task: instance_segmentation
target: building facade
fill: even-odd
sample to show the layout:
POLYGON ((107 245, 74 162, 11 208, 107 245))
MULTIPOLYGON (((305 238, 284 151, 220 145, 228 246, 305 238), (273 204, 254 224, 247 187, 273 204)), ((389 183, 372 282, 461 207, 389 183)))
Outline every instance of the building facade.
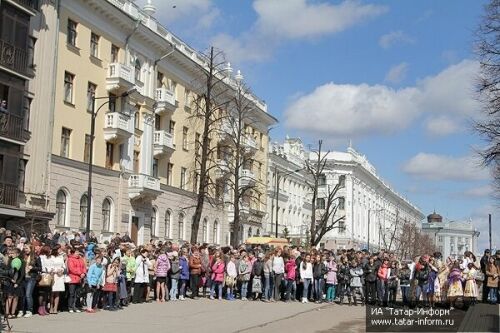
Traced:
POLYGON ((312 205, 311 204, 311 190, 310 186, 313 182, 305 167, 306 152, 300 139, 287 137, 282 145, 274 142, 270 147, 268 156, 269 162, 268 174, 267 207, 268 208, 266 222, 264 229, 265 234, 276 235, 276 229, 279 237, 288 237, 295 243, 299 244, 306 241, 310 226, 312 205))
MULTIPOLYGON (((334 218, 344 217, 343 221, 339 223, 335 228, 326 234, 322 241, 325 247, 337 249, 342 248, 353 248, 357 249, 370 248, 370 250, 379 249, 396 250, 404 225, 408 223, 419 226, 423 216, 420 210, 396 192, 378 176, 374 167, 370 163, 366 157, 349 147, 346 152, 328 152, 325 171, 320 184, 319 194, 316 205, 319 210, 325 205, 327 193, 339 183, 339 189, 337 193, 338 201, 338 209, 334 218)), ((315 157, 311 152, 310 158, 313 162, 315 157)))
MULTIPOLYGON (((36 119, 35 135, 41 139, 33 145, 32 151, 40 150, 37 156, 40 166, 29 170, 30 179, 27 185, 35 193, 43 193, 47 204, 47 210, 55 214, 49 225, 60 230, 84 230, 87 218, 87 206, 91 203, 91 230, 100 235, 102 241, 115 233, 127 233, 140 244, 152 238, 182 240, 189 240, 198 187, 198 176, 195 160, 204 126, 193 116, 196 99, 206 65, 206 59, 166 29, 154 18, 155 8, 150 2, 142 9, 130 0, 60 0, 45 2, 41 9, 40 20, 49 25, 49 29, 41 30, 39 38, 45 41, 37 50, 36 59, 41 64, 47 62, 49 69, 34 79, 33 86, 34 91, 52 90, 51 94, 41 94, 41 98, 33 100, 34 106, 47 111, 36 119), (91 153, 94 166, 91 201, 87 196, 88 165, 91 153), (90 150, 92 114, 96 114, 93 151, 90 150), (46 145, 50 148, 44 152, 42 145, 46 145)), ((206 203, 197 239, 202 242, 225 244, 229 237, 229 225, 227 209, 206 203)), ((267 106, 253 95, 248 97, 254 104, 260 122, 246 126, 260 148, 255 154, 255 163, 267 167, 267 129, 275 120, 267 114, 267 106)), ((259 181, 266 183, 266 173, 255 174, 259 181)), ((224 79, 230 88, 234 78, 229 74, 224 79)), ((210 144, 215 149, 219 137, 214 137, 210 144)), ((265 199, 261 209, 265 211, 265 199)))
POLYGON ((478 252, 477 245, 480 233, 471 222, 449 221, 444 221, 442 216, 434 212, 427 217, 427 221, 422 223, 422 232, 430 236, 434 243, 437 251, 441 252, 443 258, 445 259, 451 257, 455 259, 462 259, 465 251, 470 251, 478 257, 483 253, 478 252))
POLYGON ((26 206, 29 195, 24 189, 26 168, 34 163, 31 159, 29 149, 26 149, 27 144, 31 141, 30 122, 32 115, 31 105, 35 95, 29 89, 30 82, 35 74, 34 53, 35 39, 31 30, 30 23, 39 12, 39 0, 2 0, 0 4, 0 225, 22 233, 33 220, 35 215, 43 216, 46 222, 50 215, 45 211, 35 211, 26 206))

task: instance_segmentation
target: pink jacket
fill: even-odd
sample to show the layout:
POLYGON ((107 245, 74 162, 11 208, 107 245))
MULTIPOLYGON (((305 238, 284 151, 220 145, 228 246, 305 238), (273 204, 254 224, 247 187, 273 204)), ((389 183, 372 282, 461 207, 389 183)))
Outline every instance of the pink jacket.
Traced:
POLYGON ((291 258, 291 259, 288 260, 285 265, 286 279, 289 280, 295 280, 296 272, 296 267, 295 260, 291 258))
POLYGON ((71 280, 70 284, 79 284, 82 280, 81 276, 82 274, 86 274, 87 271, 85 263, 83 258, 78 258, 73 255, 69 255, 67 261, 67 266, 68 274, 71 280))
POLYGON ((219 262, 220 263, 215 262, 212 266, 212 277, 211 275, 212 281, 218 282, 222 282, 224 281, 224 277, 225 265, 223 261, 219 262))
POLYGON ((337 266, 336 262, 332 260, 333 261, 328 262, 327 267, 328 270, 326 279, 326 283, 330 284, 334 284, 334 285, 338 283, 337 280, 337 266))

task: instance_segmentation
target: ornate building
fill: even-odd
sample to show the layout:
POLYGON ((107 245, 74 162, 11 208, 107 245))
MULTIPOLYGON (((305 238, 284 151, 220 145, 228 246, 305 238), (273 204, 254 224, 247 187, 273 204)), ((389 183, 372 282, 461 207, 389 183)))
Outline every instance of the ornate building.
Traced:
MULTIPOLYGON (((160 24, 154 17, 155 9, 150 1, 142 9, 132 0, 48 0, 43 3, 39 20, 49 28, 40 30, 38 37, 43 41, 37 50, 35 63, 44 68, 34 81, 30 90, 43 92, 32 101, 35 109, 42 110, 34 120, 33 135, 39 138, 30 148, 37 158, 36 167, 27 170, 27 187, 33 193, 45 198, 46 209, 56 214, 50 225, 60 230, 84 230, 87 218, 87 207, 91 201, 91 229, 105 239, 116 233, 127 233, 140 244, 152 238, 182 240, 190 239, 192 218, 198 186, 198 176, 195 161, 203 128, 200 123, 193 121, 194 103, 199 93, 200 81, 207 66, 206 59, 160 24), (88 163, 92 154, 94 168, 92 200, 87 196, 88 163), (96 112, 94 148, 90 151, 92 112, 96 112)), ((268 127, 277 121, 267 113, 267 106, 253 95, 246 95, 253 105, 256 122, 244 126, 249 139, 244 142, 255 147, 254 165, 248 165, 255 180, 265 184, 267 173, 256 171, 267 168, 268 127)), ((229 238, 228 210, 205 203, 198 239, 202 242, 225 244, 229 238)), ((235 78, 228 69, 223 80, 229 90, 234 86, 235 78)), ((219 137, 213 137, 209 147, 215 151, 219 137)), ((265 201, 252 204, 265 211, 265 201)))

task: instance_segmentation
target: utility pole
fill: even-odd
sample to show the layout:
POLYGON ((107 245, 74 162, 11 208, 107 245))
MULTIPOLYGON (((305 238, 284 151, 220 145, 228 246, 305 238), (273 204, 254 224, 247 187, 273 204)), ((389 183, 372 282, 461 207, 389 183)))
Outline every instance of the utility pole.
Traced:
POLYGON ((489 226, 489 245, 490 253, 491 253, 493 249, 492 248, 492 243, 491 236, 492 232, 491 223, 492 218, 491 214, 488 214, 489 226))
POLYGON ((279 206, 278 208, 279 200, 279 175, 277 165, 275 165, 275 176, 276 180, 275 189, 275 199, 276 203, 275 210, 275 237, 278 238, 278 218, 279 206))
POLYGON ((371 210, 369 208, 368 212, 368 216, 367 225, 368 223, 367 230, 367 250, 369 254, 370 248, 370 217, 371 213, 370 215, 371 210))

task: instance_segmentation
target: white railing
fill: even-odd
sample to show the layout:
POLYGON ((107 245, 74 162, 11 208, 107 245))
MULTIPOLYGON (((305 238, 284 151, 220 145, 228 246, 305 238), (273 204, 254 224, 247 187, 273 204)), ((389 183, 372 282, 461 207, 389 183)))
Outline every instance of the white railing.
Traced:
POLYGON ((154 131, 154 137, 153 141, 154 145, 156 145, 165 146, 173 149, 174 147, 173 142, 173 138, 172 134, 162 130, 158 131, 154 131))
POLYGON ((241 174, 240 178, 245 180, 248 181, 255 180, 255 176, 253 172, 252 171, 247 169, 243 169, 241 172, 241 174))
POLYGON ((107 113, 105 119, 105 128, 120 129, 129 132, 129 118, 128 116, 118 112, 110 112, 112 113, 107 113))
POLYGON ((160 182, 158 178, 155 178, 147 175, 141 174, 133 174, 129 179, 129 188, 140 189, 148 189, 156 191, 160 191, 160 182))
POLYGON ((165 88, 160 88, 156 89, 156 98, 157 102, 167 102, 173 105, 177 104, 176 103, 176 100, 174 92, 172 90, 165 88))
POLYGON ((113 79, 122 79, 127 81, 133 84, 135 82, 133 73, 131 67, 128 66, 124 64, 116 63, 112 63, 109 65, 108 78, 113 79))
POLYGON ((255 139, 250 135, 246 135, 244 138, 244 144, 248 147, 253 149, 257 149, 257 143, 255 139))

